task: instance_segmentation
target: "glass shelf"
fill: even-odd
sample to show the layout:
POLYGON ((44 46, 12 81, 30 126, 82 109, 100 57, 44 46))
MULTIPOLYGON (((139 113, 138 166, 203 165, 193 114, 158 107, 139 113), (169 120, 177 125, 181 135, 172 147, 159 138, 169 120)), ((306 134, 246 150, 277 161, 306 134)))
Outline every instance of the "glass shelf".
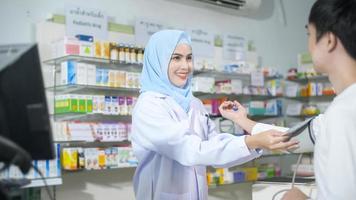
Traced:
POLYGON ((287 117, 302 118, 308 118, 320 115, 318 114, 315 114, 311 115, 287 115, 287 117))
POLYGON ((77 141, 69 141, 71 140, 63 141, 57 141, 59 140, 53 142, 62 144, 60 145, 66 148, 70 147, 74 147, 93 148, 97 148, 114 147, 129 147, 131 144, 131 142, 127 140, 121 141, 77 141))
POLYGON ((283 76, 281 75, 276 75, 272 76, 265 76, 264 79, 267 80, 279 79, 283 79, 283 76))
MULTIPOLYGON (((249 115, 248 118, 255 120, 259 120, 263 119, 274 118, 283 117, 283 115, 249 115)), ((215 115, 209 114, 209 117, 213 119, 218 118, 222 118, 222 115, 221 114, 215 115)))
MULTIPOLYGON (((43 180, 41 179, 31 179, 31 183, 30 184, 23 187, 21 188, 27 188, 40 187, 44 187, 45 185, 43 180)), ((45 179, 48 186, 50 186, 61 185, 62 183, 62 178, 58 177, 54 177, 52 178, 46 177, 45 179)))
POLYGON ((284 96, 278 96, 260 95, 241 94, 233 94, 217 93, 213 93, 197 92, 193 92, 193 93, 197 98, 204 99, 210 99, 226 97, 229 99, 234 100, 239 100, 243 101, 248 100, 267 100, 269 99, 280 98, 284 96))
POLYGON ((64 85, 48 87, 47 90, 50 91, 54 92, 57 94, 83 94, 104 95, 121 95, 119 96, 130 95, 137 96, 139 93, 140 88, 124 88, 112 87, 102 86, 84 85, 80 85, 77 84, 73 85, 64 85))
POLYGON ((239 182, 227 183, 215 185, 208 185, 208 188, 211 189, 217 189, 223 187, 236 185, 245 184, 252 184, 256 181, 245 181, 243 182, 239 182))
POLYGON ((251 119, 256 120, 261 120, 265 119, 276 118, 283 117, 283 115, 253 115, 251 116, 247 116, 251 119))
POLYGON ((336 95, 324 95, 320 96, 305 96, 289 97, 285 97, 288 99, 300 101, 332 101, 336 95))
POLYGON ((288 81, 299 83, 306 83, 310 81, 313 82, 313 81, 322 82, 327 82, 329 81, 328 76, 322 75, 318 75, 320 76, 315 76, 303 78, 293 79, 285 79, 288 81))
POLYGON ((102 171, 115 170, 131 168, 135 168, 138 166, 136 165, 126 165, 128 166, 113 167, 101 169, 76 169, 70 170, 62 169, 63 173, 68 173, 68 174, 72 173, 85 172, 97 172, 102 171))
MULTIPOLYGON (((251 74, 250 73, 246 73, 228 72, 212 70, 195 70, 193 73, 194 77, 195 76, 214 77, 228 79, 244 79, 248 80, 251 78, 251 74)), ((280 75, 279 75, 276 75, 272 76, 265 76, 264 78, 265 80, 280 79, 284 77, 280 75)))
POLYGON ((52 114, 52 118, 53 116, 55 120, 64 121, 71 121, 75 120, 85 122, 95 122, 99 121, 110 122, 119 122, 117 121, 124 122, 130 122, 131 120, 131 115, 108 115, 92 113, 62 113, 58 114, 52 114))
POLYGON ((230 79, 228 78, 241 79, 249 79, 251 75, 248 73, 236 73, 230 72, 232 73, 227 72, 212 70, 195 70, 193 73, 194 76, 214 77, 218 77, 225 78, 230 79))
MULTIPOLYGON (((291 183, 292 181, 292 177, 286 176, 280 176, 278 177, 274 177, 262 179, 257 181, 259 183, 291 183)), ((296 177, 295 179, 295 183, 315 183, 315 177, 296 177)))
POLYGON ((284 96, 279 96, 263 95, 241 95, 243 96, 242 99, 243 97, 253 100, 266 100, 278 98, 282 98, 284 96))
MULTIPOLYGON (((291 151, 283 151, 285 152, 279 151, 274 151, 264 150, 262 155, 256 159, 262 159, 266 157, 272 157, 289 156, 296 156, 300 155, 300 153, 291 151)), ((306 154, 313 154, 313 152, 303 152, 304 156, 306 154)))
POLYGON ((143 64, 128 63, 124 63, 120 62, 117 60, 106 59, 102 58, 90 57, 75 55, 68 55, 66 56, 60 57, 43 61, 44 64, 51 65, 60 66, 61 63, 70 60, 80 62, 91 64, 94 64, 98 66, 103 67, 110 69, 115 69, 120 70, 140 72, 142 69, 143 64))

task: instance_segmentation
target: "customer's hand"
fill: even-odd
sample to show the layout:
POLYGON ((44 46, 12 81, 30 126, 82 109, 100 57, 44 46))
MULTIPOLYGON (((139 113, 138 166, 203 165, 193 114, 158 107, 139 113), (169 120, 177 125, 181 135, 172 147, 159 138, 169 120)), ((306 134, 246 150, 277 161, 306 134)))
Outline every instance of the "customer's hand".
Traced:
POLYGON ((227 119, 231 120, 235 122, 247 118, 247 111, 239 102, 235 101, 225 101, 220 105, 219 110, 222 116, 227 119))
POLYGON ((285 193, 282 199, 283 200, 306 200, 308 198, 302 191, 301 192, 298 188, 294 187, 293 188, 285 193))
POLYGON ((246 144, 250 149, 254 149, 259 148, 270 150, 284 151, 297 148, 299 147, 299 142, 295 140, 292 140, 285 142, 288 137, 285 132, 281 132, 274 130, 268 130, 255 135, 250 136, 246 136, 245 140, 246 144))

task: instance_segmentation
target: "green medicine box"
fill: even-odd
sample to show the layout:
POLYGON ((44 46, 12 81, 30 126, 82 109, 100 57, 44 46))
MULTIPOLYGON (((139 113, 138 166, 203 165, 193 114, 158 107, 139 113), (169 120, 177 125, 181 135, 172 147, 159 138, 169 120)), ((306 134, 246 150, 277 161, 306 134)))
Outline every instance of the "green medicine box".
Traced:
POLYGON ((82 96, 78 96, 79 101, 78 99, 79 104, 78 102, 79 106, 78 113, 86 113, 87 109, 86 96, 80 95, 82 96))
POLYGON ((55 112, 56 114, 65 113, 73 113, 78 112, 78 100, 75 96, 71 95, 60 95, 62 96, 57 96, 55 100, 55 112))
POLYGON ((266 109, 264 108, 249 108, 249 115, 253 116, 258 115, 265 115, 266 111, 266 109))
POLYGON ((92 113, 93 109, 93 100, 92 96, 87 96, 86 99, 86 112, 88 113, 92 113))

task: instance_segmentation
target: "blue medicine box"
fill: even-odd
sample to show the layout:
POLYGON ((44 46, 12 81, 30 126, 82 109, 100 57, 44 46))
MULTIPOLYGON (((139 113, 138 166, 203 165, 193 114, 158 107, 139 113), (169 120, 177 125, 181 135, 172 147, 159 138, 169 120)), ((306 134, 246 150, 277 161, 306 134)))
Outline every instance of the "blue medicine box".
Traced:
POLYGON ((239 172, 234 172, 233 174, 233 178, 235 183, 244 182, 245 180, 245 173, 241 171, 237 171, 239 172))

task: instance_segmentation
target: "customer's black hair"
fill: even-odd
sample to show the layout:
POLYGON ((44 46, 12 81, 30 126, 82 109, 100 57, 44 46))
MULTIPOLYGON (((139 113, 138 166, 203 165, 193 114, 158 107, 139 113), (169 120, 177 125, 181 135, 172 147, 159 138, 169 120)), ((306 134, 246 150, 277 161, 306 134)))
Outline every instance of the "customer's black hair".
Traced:
POLYGON ((356 59, 356 0, 317 0, 312 7, 309 17, 309 23, 314 25, 316 29, 316 38, 318 42, 326 32, 331 32, 337 36, 340 40, 348 53, 353 59, 356 59))

